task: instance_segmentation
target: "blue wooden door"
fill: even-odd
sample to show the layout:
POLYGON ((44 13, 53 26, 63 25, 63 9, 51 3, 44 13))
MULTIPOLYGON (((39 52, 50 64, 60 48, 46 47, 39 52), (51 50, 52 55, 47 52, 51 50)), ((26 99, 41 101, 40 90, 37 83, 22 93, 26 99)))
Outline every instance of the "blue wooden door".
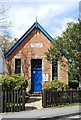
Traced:
POLYGON ((34 92, 41 92, 42 90, 42 60, 40 59, 32 59, 31 62, 31 91, 34 92))

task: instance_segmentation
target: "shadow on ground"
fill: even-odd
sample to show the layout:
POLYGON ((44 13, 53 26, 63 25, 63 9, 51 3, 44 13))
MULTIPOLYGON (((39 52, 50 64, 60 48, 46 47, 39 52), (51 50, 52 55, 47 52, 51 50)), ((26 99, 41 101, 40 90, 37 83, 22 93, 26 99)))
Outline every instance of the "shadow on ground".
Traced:
POLYGON ((27 106, 26 108, 25 106, 25 111, 33 110, 37 109, 37 107, 31 106, 27 106))
POLYGON ((35 97, 30 97, 28 101, 26 102, 29 103, 36 102, 41 100, 41 98, 35 97))

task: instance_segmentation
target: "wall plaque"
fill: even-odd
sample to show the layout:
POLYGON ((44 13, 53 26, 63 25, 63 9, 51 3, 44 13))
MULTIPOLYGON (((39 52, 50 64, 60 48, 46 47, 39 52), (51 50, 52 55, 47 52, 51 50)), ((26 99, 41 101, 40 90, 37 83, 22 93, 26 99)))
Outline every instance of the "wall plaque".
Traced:
POLYGON ((34 48, 38 48, 43 47, 43 44, 41 43, 31 43, 31 47, 34 48))

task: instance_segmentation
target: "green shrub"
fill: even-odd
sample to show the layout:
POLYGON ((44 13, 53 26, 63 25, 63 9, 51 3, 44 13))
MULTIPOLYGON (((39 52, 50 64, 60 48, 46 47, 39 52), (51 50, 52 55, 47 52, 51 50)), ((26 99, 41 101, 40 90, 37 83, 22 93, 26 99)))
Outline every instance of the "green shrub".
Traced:
POLYGON ((43 87, 45 89, 51 89, 49 88, 54 89, 60 90, 69 88, 67 87, 69 86, 65 83, 58 80, 53 80, 51 81, 50 81, 44 84, 43 87))
POLYGON ((69 88, 77 89, 78 86, 79 88, 79 82, 76 80, 69 80, 69 88))
POLYGON ((22 76, 21 76, 17 74, 13 74, 10 76, 6 75, 2 77, 4 78, 1 79, 2 86, 2 90, 5 91, 19 90, 25 90, 28 84, 27 80, 22 76))

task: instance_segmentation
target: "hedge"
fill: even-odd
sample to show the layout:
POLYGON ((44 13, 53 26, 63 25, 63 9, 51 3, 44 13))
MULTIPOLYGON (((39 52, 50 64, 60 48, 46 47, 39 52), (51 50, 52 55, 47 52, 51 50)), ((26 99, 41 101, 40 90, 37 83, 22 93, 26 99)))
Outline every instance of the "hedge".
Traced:
POLYGON ((76 80, 69 80, 69 83, 68 81, 69 88, 77 89, 79 86, 79 82, 76 80))
POLYGON ((49 88, 60 90, 65 89, 69 88, 68 87, 67 83, 62 82, 59 80, 54 80, 50 81, 44 84, 43 87, 45 89, 51 89, 49 88))
POLYGON ((5 91, 19 90, 25 90, 28 84, 27 80, 23 77, 25 76, 21 76, 17 74, 13 74, 10 76, 6 75, 5 74, 1 80, 2 86, 2 90, 5 91))

